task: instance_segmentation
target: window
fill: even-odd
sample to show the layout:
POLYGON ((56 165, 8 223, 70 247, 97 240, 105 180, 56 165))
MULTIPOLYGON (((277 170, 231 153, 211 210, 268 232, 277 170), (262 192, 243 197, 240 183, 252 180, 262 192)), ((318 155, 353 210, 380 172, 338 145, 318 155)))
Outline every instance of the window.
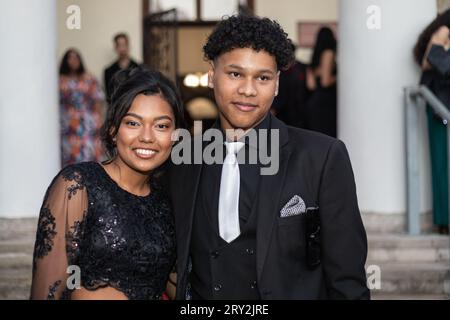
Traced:
POLYGON ((148 8, 150 13, 156 13, 173 9, 177 9, 178 21, 214 21, 221 20, 223 16, 237 14, 240 6, 252 9, 253 5, 253 0, 144 0, 148 2, 148 8))

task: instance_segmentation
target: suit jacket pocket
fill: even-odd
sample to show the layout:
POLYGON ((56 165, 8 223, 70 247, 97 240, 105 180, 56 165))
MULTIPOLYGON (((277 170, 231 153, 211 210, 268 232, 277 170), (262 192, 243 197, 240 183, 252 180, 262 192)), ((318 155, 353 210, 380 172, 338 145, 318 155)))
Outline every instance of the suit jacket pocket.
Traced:
POLYGON ((276 239, 278 251, 280 255, 284 259, 286 259, 294 261, 298 261, 298 259, 304 260, 305 256, 305 231, 304 217, 301 215, 284 218, 278 217, 278 224, 276 232, 276 239))
POLYGON ((303 214, 299 214, 299 215, 292 216, 281 218, 283 217, 278 217, 278 225, 279 227, 293 225, 298 225, 302 223, 303 220, 304 222, 304 218, 303 214))

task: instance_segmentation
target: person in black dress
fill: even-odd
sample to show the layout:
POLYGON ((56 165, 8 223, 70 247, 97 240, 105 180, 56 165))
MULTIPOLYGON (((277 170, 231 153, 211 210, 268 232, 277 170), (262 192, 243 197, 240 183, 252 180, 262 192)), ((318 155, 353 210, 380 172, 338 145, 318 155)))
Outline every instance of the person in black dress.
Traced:
POLYGON ((55 177, 45 195, 39 218, 34 251, 31 299, 160 299, 166 289, 168 277, 175 264, 176 249, 173 219, 170 203, 158 178, 171 152, 173 131, 183 123, 181 102, 174 85, 159 72, 137 69, 120 71, 116 77, 112 103, 102 130, 102 139, 110 159, 106 163, 86 162, 67 166, 55 177))
POLYGON ((306 124, 305 128, 311 130, 323 133, 332 137, 337 137, 337 98, 336 75, 336 40, 331 29, 327 27, 322 27, 318 33, 316 43, 313 54, 312 61, 307 71, 307 87, 312 92, 307 103, 306 112, 306 124))
MULTIPOLYGON (((297 60, 295 60, 293 64, 287 70, 283 70, 280 72, 279 91, 272 104, 271 110, 277 118, 284 122, 287 125, 299 128, 307 128, 307 115, 305 110, 309 95, 310 94, 306 84, 307 65, 297 60)), ((295 46, 293 46, 293 50, 295 50, 295 46)))

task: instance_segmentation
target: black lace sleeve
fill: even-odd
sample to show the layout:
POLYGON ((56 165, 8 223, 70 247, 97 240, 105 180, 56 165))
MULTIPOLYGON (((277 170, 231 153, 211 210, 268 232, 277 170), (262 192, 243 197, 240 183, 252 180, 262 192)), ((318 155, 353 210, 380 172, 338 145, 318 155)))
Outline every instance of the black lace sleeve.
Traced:
POLYGON ((73 256, 77 254, 78 244, 74 235, 78 236, 87 208, 87 193, 80 173, 68 167, 62 171, 52 182, 45 195, 38 222, 34 252, 32 285, 30 299, 57 299, 64 298, 69 291, 66 284, 68 276, 67 269, 73 256))

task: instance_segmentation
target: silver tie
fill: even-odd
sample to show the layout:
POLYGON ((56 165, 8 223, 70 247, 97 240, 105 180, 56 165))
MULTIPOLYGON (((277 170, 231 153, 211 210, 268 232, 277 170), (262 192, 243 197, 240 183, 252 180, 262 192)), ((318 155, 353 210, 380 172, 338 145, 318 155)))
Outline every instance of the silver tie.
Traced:
POLYGON ((245 144, 242 142, 225 142, 227 153, 222 168, 220 188, 219 199, 219 231, 220 235, 225 241, 230 242, 239 236, 240 232, 239 219, 239 200, 240 178, 239 166, 236 155, 245 144))

